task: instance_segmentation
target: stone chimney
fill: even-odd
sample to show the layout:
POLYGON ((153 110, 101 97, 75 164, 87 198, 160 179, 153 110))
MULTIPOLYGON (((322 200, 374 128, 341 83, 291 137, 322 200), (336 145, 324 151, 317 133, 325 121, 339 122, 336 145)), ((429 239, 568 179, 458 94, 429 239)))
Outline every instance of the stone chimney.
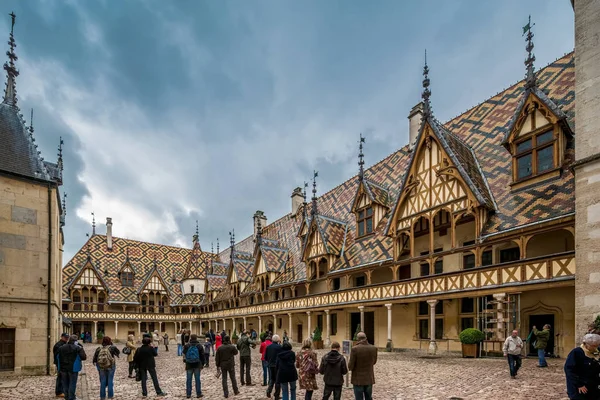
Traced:
POLYGON ((112 250, 112 219, 111 217, 107 217, 106 222, 106 234, 107 246, 108 250, 112 250))
POLYGON ((292 204, 292 215, 296 215, 301 205, 303 204, 304 200, 302 189, 301 187, 298 187, 293 190, 292 196, 291 194, 292 204))
POLYGON ((421 124, 422 117, 423 113, 423 104, 424 103, 420 102, 412 108, 408 116, 409 122, 409 148, 410 150, 414 149, 419 131, 421 124))
POLYGON ((262 230, 266 227, 267 223, 267 217, 265 216, 263 211, 257 210, 254 215, 253 217, 254 223, 254 236, 256 236, 258 224, 259 219, 262 230))

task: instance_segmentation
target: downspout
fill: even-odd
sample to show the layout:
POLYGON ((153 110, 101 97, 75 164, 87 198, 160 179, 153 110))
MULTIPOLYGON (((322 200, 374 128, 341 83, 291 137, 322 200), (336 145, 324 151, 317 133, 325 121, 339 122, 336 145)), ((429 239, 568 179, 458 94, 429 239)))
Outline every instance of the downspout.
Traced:
POLYGON ((48 183, 48 266, 47 289, 47 338, 46 361, 46 375, 50 375, 50 365, 51 329, 51 299, 52 277, 52 215, 51 198, 52 194, 51 185, 48 183))

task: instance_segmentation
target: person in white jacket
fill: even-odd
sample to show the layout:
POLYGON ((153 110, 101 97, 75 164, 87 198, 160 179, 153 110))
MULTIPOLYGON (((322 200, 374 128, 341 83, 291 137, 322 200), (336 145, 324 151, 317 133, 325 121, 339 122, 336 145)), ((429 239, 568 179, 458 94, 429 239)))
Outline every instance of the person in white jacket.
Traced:
POLYGON ((523 348, 523 343, 522 339, 518 335, 518 331, 513 329, 511 336, 507 337, 504 343, 503 348, 503 352, 505 357, 507 357, 511 376, 515 380, 517 373, 521 366, 521 356, 523 348))

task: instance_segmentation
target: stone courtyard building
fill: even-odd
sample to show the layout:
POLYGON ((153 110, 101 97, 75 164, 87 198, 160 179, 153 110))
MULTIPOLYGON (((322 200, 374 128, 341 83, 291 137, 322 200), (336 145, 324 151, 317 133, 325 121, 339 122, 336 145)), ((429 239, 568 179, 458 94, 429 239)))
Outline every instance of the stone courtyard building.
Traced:
MULTIPOLYGON (((0 374, 11 373, 49 373, 53 362, 50 351, 62 328, 61 309, 63 228, 65 209, 60 199, 59 188, 62 184, 63 163, 62 158, 62 139, 60 143, 57 163, 44 161, 37 149, 33 133, 33 126, 27 127, 17 103, 16 79, 19 73, 16 67, 15 40, 11 29, 9 40, 8 62, 3 65, 7 75, 6 87, 0 109, 0 374)), ((11 13, 14 30, 15 15, 11 13)))
POLYGON ((364 139, 360 140, 357 175, 317 197, 317 173, 312 180, 312 199, 307 199, 307 184, 292 190, 290 212, 270 224, 261 210, 253 216, 254 234, 236 243, 232 230, 228 249, 204 252, 195 233, 191 250, 112 237, 112 220, 107 220, 107 234, 92 236, 63 270, 63 312, 73 320, 73 331, 102 331, 121 340, 148 330, 166 331, 171 336, 182 327, 198 332, 210 329, 240 332, 244 328, 288 334, 294 342, 300 342, 320 327, 324 342, 350 340, 360 328, 377 347, 395 349, 460 350, 458 335, 464 328, 477 327, 487 334, 482 350, 487 354, 498 352, 510 329, 519 329, 524 337, 535 326, 552 325, 549 352, 564 357, 580 338, 575 329, 575 182, 572 167, 575 155, 575 53, 566 54, 537 72, 534 68, 533 32, 526 30, 526 78, 443 124, 433 114, 428 65, 424 67, 422 100, 408 114, 409 143, 367 169, 364 165, 364 139))

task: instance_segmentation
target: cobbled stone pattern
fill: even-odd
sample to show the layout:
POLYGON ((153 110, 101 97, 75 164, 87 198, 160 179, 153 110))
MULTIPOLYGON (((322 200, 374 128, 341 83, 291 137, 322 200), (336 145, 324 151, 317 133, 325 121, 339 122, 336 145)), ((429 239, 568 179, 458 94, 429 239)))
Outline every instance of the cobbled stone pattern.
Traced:
MULTIPOLYGON (((373 391, 373 398, 377 400, 439 400, 446 399, 493 400, 513 400, 539 398, 550 400, 567 400, 563 369, 564 359, 548 359, 549 368, 536 368, 536 358, 526 358, 516 380, 510 378, 506 359, 465 359, 455 355, 445 355, 432 359, 416 351, 394 353, 380 352, 375 368, 376 382, 373 391)), ((162 390, 167 393, 166 399, 186 399, 184 360, 176 355, 176 346, 169 346, 169 353, 161 346, 156 360, 158 377, 162 390)), ((6 378, 20 381, 15 388, 0 389, 0 399, 54 399, 54 377, 41 376, 20 378, 6 378)), ((229 398, 237 400, 267 400, 265 389, 262 385, 262 371, 259 351, 253 350, 251 375, 255 386, 241 386, 239 379, 239 360, 236 360, 236 377, 241 393, 235 397, 230 385, 229 398)), ((85 349, 89 359, 84 362, 84 375, 80 374, 77 394, 84 399, 99 399, 99 383, 98 374, 91 360, 97 345, 86 344, 85 349), (82 379, 86 379, 87 393, 80 393, 82 379)), ((115 399, 130 400, 142 399, 140 383, 128 377, 126 357, 122 355, 117 361, 117 370, 115 374, 115 399)), ((221 380, 215 377, 214 357, 210 357, 210 367, 201 371, 202 391, 206 400, 223 399, 221 380)), ((322 399, 323 381, 318 376, 319 389, 313 395, 314 400, 322 399)), ((354 400, 352 388, 343 390, 342 400, 354 400)), ((148 399, 156 398, 151 379, 148 383, 148 399)), ((304 399, 304 390, 297 390, 297 400, 304 399)), ((326 350, 318 350, 319 360, 326 350)), ((195 388, 191 396, 195 399, 195 388)), ((124 344, 117 344, 120 350, 124 344)))

